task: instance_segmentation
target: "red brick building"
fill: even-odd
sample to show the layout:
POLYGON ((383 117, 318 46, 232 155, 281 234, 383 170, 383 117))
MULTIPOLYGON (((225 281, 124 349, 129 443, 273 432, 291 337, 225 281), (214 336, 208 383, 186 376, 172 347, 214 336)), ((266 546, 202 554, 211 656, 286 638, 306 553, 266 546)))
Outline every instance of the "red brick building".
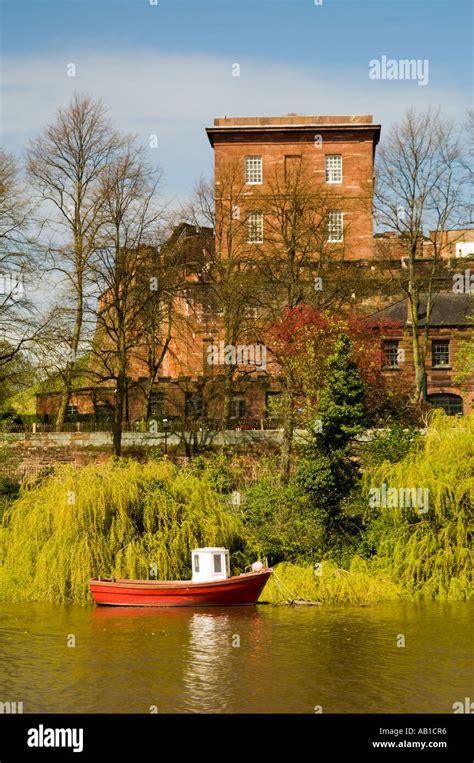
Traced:
MULTIPOLYGON (((282 117, 218 118, 214 120, 214 125, 206 130, 210 142, 214 149, 216 194, 226 180, 229 165, 234 164, 240 169, 242 181, 245 186, 243 193, 250 205, 253 198, 257 204, 260 197, 271 195, 276 184, 275 179, 288 173, 289 169, 303 161, 314 190, 318 189, 329 201, 331 208, 328 223, 330 239, 335 243, 344 243, 344 258, 350 260, 371 260, 373 256, 373 230, 372 201, 375 149, 379 140, 381 127, 374 123, 371 115, 345 116, 303 116, 290 114, 282 117)), ((255 221, 256 228, 262 231, 263 243, 265 239, 265 219, 255 221)))
MULTIPOLYGON (((262 211, 265 201, 274 193, 276 179, 303 165, 311 186, 326 206, 324 221, 326 241, 341 251, 346 267, 363 269, 365 293, 357 296, 363 312, 372 313, 376 307, 383 307, 380 317, 401 322, 400 336, 393 338, 387 357, 403 357, 406 365, 410 364, 411 352, 406 305, 393 285, 381 291, 379 282, 374 281, 374 271, 385 261, 389 267, 403 268, 403 242, 391 234, 373 234, 372 194, 375 152, 381 129, 369 116, 301 116, 292 114, 281 117, 219 118, 206 131, 215 156, 215 197, 228 194, 230 167, 246 223, 247 239, 243 241, 247 258, 258 257, 271 225, 262 211)), ((224 369, 208 364, 209 348, 223 342, 222 317, 205 282, 196 274, 203 273, 213 251, 221 243, 211 229, 182 224, 173 232, 172 245, 179 241, 183 251, 182 285, 174 298, 174 309, 179 318, 173 326, 172 336, 146 406, 147 368, 139 347, 129 360, 126 417, 130 422, 151 418, 222 419, 224 369)), ((430 354, 427 367, 427 395, 454 395, 458 398, 431 398, 432 403, 445 402, 447 407, 467 412, 472 405, 474 380, 468 380, 462 389, 455 380, 458 343, 469 334, 470 301, 465 294, 458 300, 453 293, 437 297, 430 328, 430 354), (444 360, 432 364, 431 356, 444 360)), ((248 358, 234 376, 232 388, 231 419, 249 426, 259 426, 267 414, 269 400, 280 391, 278 368, 270 357, 264 367, 248 358)), ((69 414, 107 414, 114 405, 114 384, 96 385, 91 378, 89 383, 82 382, 71 397, 69 414)), ((448 259, 467 255, 473 232, 466 229, 447 240, 448 259), (465 245, 460 256, 455 248, 460 240, 465 245)), ((54 415, 59 403, 59 393, 40 393, 37 398, 37 413, 54 415)), ((433 245, 427 237, 422 244, 422 257, 429 261, 433 245)), ((395 377, 398 368, 393 364, 386 372, 395 377)), ((443 287, 452 291, 449 277, 443 287)))
MULTIPOLYGON (((434 298, 428 333, 428 343, 425 364, 426 383, 424 392, 427 402, 437 407, 441 407, 451 414, 468 414, 474 409, 474 367, 461 383, 458 374, 461 369, 459 354, 461 344, 467 342, 472 335, 474 324, 474 294, 458 294, 445 292, 437 294, 434 298)), ((385 358, 384 373, 396 383, 397 373, 408 370, 408 375, 414 378, 410 310, 408 299, 403 299, 373 315, 373 320, 393 321, 400 325, 400 329, 383 343, 385 358)), ((426 330, 426 299, 423 295, 420 300, 419 323, 420 334, 426 330)))

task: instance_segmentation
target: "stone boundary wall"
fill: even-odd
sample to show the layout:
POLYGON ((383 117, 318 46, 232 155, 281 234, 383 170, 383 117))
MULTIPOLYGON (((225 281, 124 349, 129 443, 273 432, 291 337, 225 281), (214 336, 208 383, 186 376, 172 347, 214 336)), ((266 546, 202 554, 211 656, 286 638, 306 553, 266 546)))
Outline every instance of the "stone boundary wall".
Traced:
MULTIPOLYGON (((112 433, 106 432, 76 433, 57 432, 53 433, 0 433, 0 467, 7 476, 25 481, 37 475, 57 463, 71 463, 78 466, 106 461, 112 454, 112 433)), ((211 450, 222 446, 238 448, 244 446, 251 452, 258 453, 267 448, 277 448, 282 440, 282 430, 254 430, 244 431, 230 430, 225 432, 207 433, 204 437, 200 434, 194 442, 211 450)), ((153 434, 149 433, 127 432, 122 436, 122 448, 123 456, 132 456, 140 460, 146 460, 148 448, 158 448, 164 452, 165 436, 162 432, 153 434)), ((187 461, 184 438, 189 444, 197 433, 168 433, 166 440, 167 451, 174 461, 183 462, 187 461)), ((299 429, 295 434, 295 439, 305 439, 305 432, 299 429)))
MULTIPOLYGON (((0 476, 5 476, 22 481, 27 481, 57 463, 71 463, 77 466, 103 462, 112 456, 112 434, 108 432, 55 432, 53 433, 0 433, 0 476)), ((283 430, 231 430, 212 433, 168 433, 166 437, 167 452, 175 463, 186 463, 188 459, 184 442, 192 443, 192 437, 196 438, 194 442, 202 447, 201 452, 222 447, 236 448, 236 452, 243 448, 251 461, 266 453, 278 450, 282 441, 283 430)), ((122 438, 122 452, 124 457, 133 457, 141 461, 147 460, 149 447, 165 451, 165 436, 163 432, 157 433, 125 432, 122 438)), ((309 441, 309 434, 306 430, 298 429, 294 432, 294 441, 301 444, 309 441)), ((360 441, 370 440, 373 436, 373 430, 368 430, 356 438, 360 441)))

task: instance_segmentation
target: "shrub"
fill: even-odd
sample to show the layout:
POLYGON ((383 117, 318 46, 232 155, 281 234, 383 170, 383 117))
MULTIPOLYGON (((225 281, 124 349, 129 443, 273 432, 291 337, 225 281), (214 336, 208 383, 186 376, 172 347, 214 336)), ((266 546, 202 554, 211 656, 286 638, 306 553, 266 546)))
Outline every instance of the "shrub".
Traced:
POLYGON ((281 484, 275 477, 265 476, 257 483, 249 488, 244 495, 243 514, 246 526, 261 546, 262 552, 268 559, 270 564, 275 564, 281 560, 292 561, 311 560, 321 541, 321 528, 308 506, 307 498, 298 489, 295 483, 281 484))
POLYGON ((386 461, 393 463, 400 461, 413 449, 418 445, 422 436, 419 430, 413 426, 404 426, 397 422, 389 428, 376 433, 375 438, 364 446, 364 461, 369 466, 376 466, 386 461))
POLYGON ((190 467, 193 473, 200 477, 205 478, 218 493, 227 493, 236 487, 236 482, 237 476, 235 468, 231 467, 229 460, 223 452, 196 456, 192 461, 190 467))

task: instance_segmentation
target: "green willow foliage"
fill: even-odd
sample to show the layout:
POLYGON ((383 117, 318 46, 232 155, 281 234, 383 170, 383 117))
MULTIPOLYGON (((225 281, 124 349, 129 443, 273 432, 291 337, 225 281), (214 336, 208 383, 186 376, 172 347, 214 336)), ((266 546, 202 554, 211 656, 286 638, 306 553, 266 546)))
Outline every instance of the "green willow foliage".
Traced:
POLYGON ((295 600, 319 602, 323 604, 339 604, 370 605, 380 601, 401 599, 400 588, 392 582, 387 575, 374 575, 367 560, 355 556, 352 561, 349 570, 342 569, 333 562, 324 560, 318 567, 297 565, 289 563, 282 563, 276 566, 274 574, 265 587, 259 600, 275 604, 282 604, 295 600))
POLYGON ((429 489, 429 511, 420 515, 415 508, 373 508, 368 511, 373 516, 367 532, 367 540, 376 551, 374 567, 390 574, 391 579, 397 582, 411 598, 433 598, 441 600, 463 600, 472 596, 472 546, 474 491, 474 415, 463 417, 449 417, 437 410, 431 421, 425 440, 398 463, 385 462, 367 471, 364 478, 364 491, 368 497, 370 488, 380 488, 384 482, 388 487, 429 489))
POLYGON ((191 549, 204 546, 225 546, 233 551, 233 562, 247 563, 252 557, 247 557, 246 539, 240 520, 227 509, 205 476, 199 477, 165 462, 151 461, 145 464, 129 461, 109 461, 100 465, 94 464, 78 469, 69 465, 58 468, 54 475, 31 489, 23 491, 6 512, 0 532, 0 598, 11 600, 71 601, 85 603, 91 600, 87 585, 89 577, 108 576, 131 578, 148 578, 151 564, 155 561, 160 579, 187 579, 190 575, 191 549))

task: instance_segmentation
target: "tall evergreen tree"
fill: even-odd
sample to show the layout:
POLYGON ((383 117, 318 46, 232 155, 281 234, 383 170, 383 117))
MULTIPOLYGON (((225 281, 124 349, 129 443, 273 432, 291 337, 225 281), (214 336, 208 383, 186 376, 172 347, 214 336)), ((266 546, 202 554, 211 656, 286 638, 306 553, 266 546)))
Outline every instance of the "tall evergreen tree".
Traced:
POLYGON ((326 361, 326 384, 321 394, 319 406, 319 420, 316 424, 312 440, 298 466, 296 477, 297 484, 310 495, 314 509, 320 516, 321 523, 329 532, 338 522, 341 515, 341 501, 352 490, 359 469, 351 456, 351 444, 355 436, 362 431, 367 422, 364 401, 364 383, 358 367, 352 356, 352 344, 347 335, 341 333, 336 342, 333 353, 326 361))

